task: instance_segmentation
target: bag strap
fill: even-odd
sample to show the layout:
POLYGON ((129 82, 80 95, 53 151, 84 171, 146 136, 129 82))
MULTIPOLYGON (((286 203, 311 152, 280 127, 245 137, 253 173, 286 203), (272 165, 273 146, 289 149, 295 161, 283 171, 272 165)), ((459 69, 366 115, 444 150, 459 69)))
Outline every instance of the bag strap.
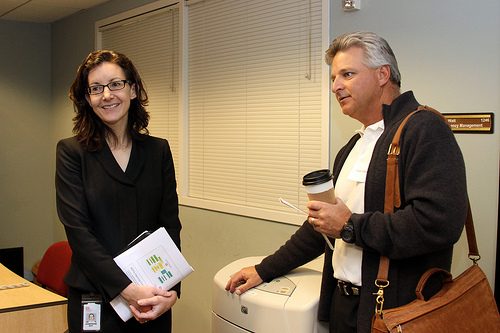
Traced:
POLYGON ((385 195, 384 208, 384 212, 392 213, 395 207, 399 208, 401 204, 400 197, 400 192, 398 169, 398 158, 400 151, 400 137, 406 124, 413 115, 418 112, 424 110, 430 111, 436 114, 444 120, 444 116, 436 110, 427 106, 419 105, 416 110, 407 115, 403 120, 396 131, 388 150, 386 180, 385 195))
MULTIPOLYGON (((405 117, 397 129, 395 134, 389 147, 387 161, 386 181, 384 207, 384 213, 393 213, 395 208, 399 208, 401 205, 398 166, 398 158, 400 151, 400 137, 404 127, 408 121, 414 114, 423 110, 430 111, 438 115, 443 119, 445 118, 436 110, 430 107, 420 105, 412 112, 405 117)), ((384 298, 384 288, 389 285, 388 275, 389 269, 389 259, 385 256, 381 256, 375 285, 379 288, 376 299, 376 314, 382 315, 384 298)), ((475 265, 480 258, 478 250, 471 211, 470 204, 468 201, 468 211, 465 225, 469 250, 469 257, 475 265)))
POLYGON ((480 256, 477 244, 475 231, 474 226, 471 209, 469 199, 468 202, 468 209, 466 221, 465 225, 469 252, 468 256, 470 260, 472 260, 475 265, 480 259, 480 256))

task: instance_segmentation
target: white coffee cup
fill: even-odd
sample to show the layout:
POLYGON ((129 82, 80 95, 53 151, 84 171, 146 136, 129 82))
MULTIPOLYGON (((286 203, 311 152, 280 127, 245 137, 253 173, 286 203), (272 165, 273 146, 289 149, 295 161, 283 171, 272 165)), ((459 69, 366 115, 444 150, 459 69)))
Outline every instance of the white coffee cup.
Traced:
POLYGON ((303 177, 303 184, 308 194, 309 200, 321 201, 330 203, 334 203, 336 202, 332 176, 329 169, 322 169, 320 170, 314 171, 307 174, 303 177))

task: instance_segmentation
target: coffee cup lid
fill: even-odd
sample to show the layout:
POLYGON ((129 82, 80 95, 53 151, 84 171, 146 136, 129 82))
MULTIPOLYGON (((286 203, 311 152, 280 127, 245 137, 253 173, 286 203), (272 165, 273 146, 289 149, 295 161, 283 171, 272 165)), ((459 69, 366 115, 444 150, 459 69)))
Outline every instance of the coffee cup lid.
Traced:
POLYGON ((323 169, 315 171, 314 171, 304 175, 302 184, 305 186, 315 185, 324 183, 330 181, 332 178, 332 174, 331 174, 329 169, 323 169))

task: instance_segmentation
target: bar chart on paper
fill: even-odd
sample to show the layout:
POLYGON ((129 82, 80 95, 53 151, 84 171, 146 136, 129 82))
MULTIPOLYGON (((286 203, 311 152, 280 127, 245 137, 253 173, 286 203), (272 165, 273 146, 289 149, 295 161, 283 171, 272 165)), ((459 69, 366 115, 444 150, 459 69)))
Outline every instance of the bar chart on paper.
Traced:
MULTIPOLYGON (((157 243, 149 242, 149 247, 143 246, 141 250, 137 251, 133 254, 127 256, 126 261, 122 256, 118 261, 118 256, 115 260, 129 278, 135 283, 142 285, 153 285, 167 290, 184 278, 187 275, 192 272, 192 268, 189 266, 180 253, 178 257, 171 247, 167 250, 164 246, 157 243)), ((152 234, 145 240, 151 241, 150 237, 155 236, 152 234)), ((144 244, 139 243, 139 248, 144 244)))
POLYGON ((169 279, 173 277, 173 273, 172 272, 169 264, 163 260, 162 256, 153 254, 146 258, 145 259, 146 264, 147 262, 148 267, 153 273, 157 275, 157 278, 160 284, 166 283, 169 279))

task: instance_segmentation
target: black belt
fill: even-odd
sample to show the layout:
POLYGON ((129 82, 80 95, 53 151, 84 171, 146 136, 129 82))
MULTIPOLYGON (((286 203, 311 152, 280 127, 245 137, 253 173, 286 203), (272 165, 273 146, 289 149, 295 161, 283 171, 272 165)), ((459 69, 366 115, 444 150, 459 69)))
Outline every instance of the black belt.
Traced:
POLYGON ((359 296, 360 294, 361 287, 354 285, 351 283, 340 280, 337 280, 337 287, 341 295, 346 296, 359 296))

